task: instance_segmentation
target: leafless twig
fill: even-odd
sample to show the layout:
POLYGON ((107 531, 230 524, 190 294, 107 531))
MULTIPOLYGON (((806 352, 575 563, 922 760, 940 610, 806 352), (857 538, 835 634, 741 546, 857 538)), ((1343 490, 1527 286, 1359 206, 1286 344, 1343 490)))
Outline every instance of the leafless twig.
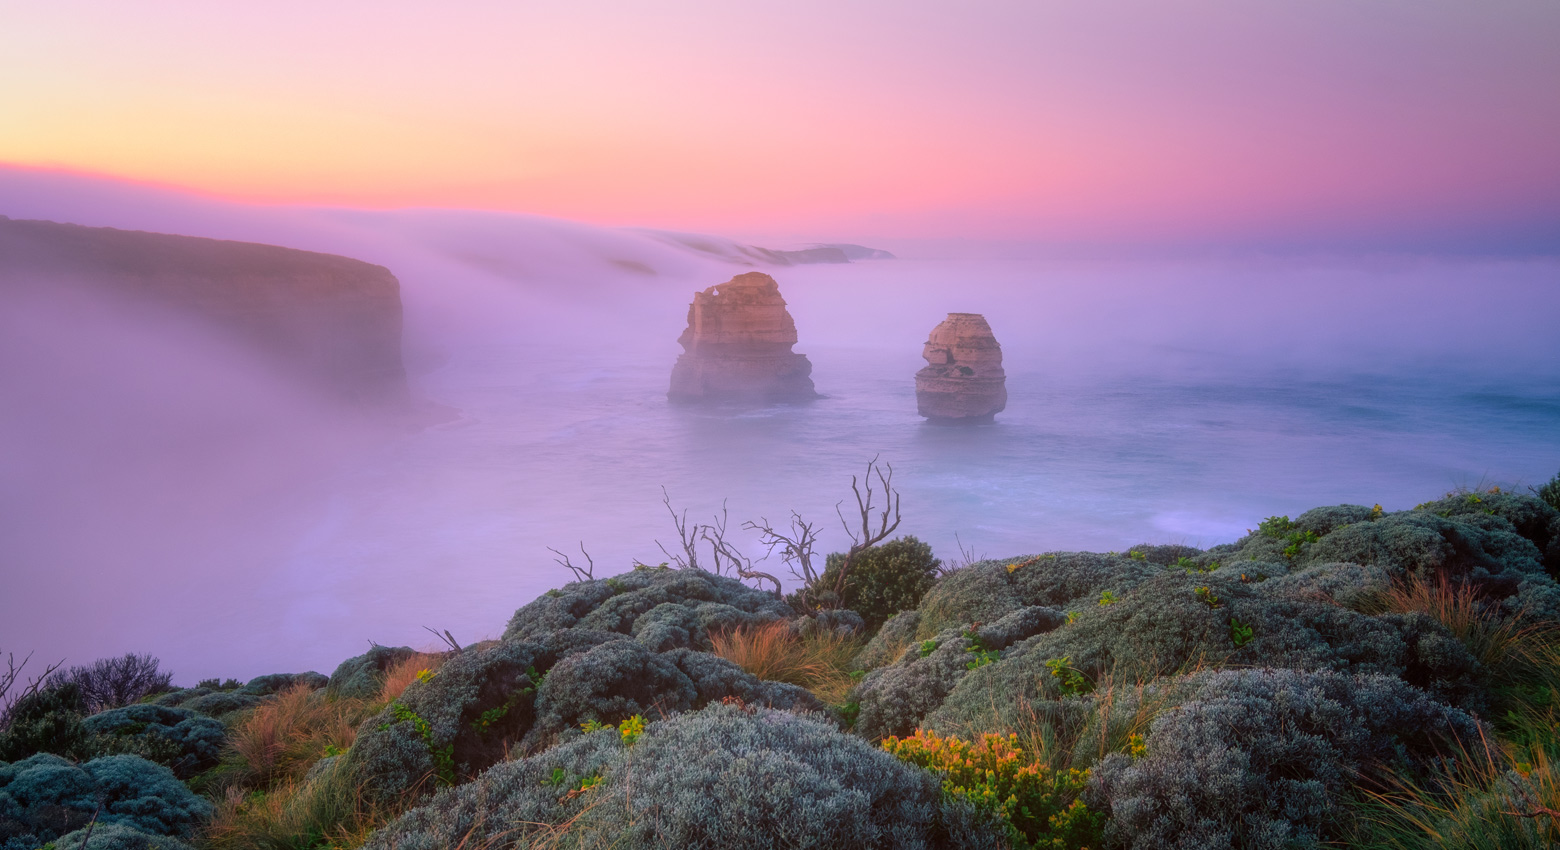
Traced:
POLYGON ((683 554, 679 555, 671 553, 658 539, 656 542, 671 563, 679 569, 698 569, 697 544, 700 537, 700 526, 696 524, 689 529, 686 509, 679 513, 672 505, 667 491, 663 484, 663 503, 672 517, 674 525, 679 535, 679 543, 683 554))
POLYGON ((449 630, 445 630, 441 632, 430 627, 424 626, 424 628, 432 633, 442 641, 449 645, 455 654, 459 654, 463 651, 461 646, 453 637, 449 630))
POLYGON ((778 597, 782 592, 781 583, 775 576, 754 569, 752 560, 740 552, 726 537, 729 515, 724 500, 721 514, 715 516, 712 524, 700 526, 699 531, 702 539, 711 545, 714 572, 720 575, 725 567, 729 566, 736 576, 744 580, 757 581, 769 581, 773 586, 773 591, 778 597))
POLYGON ((893 470, 891 464, 878 465, 878 455, 868 462, 866 470, 860 481, 853 474, 851 486, 857 503, 860 526, 859 532, 845 518, 840 508, 841 502, 836 504, 836 512, 853 544, 845 555, 833 589, 836 599, 842 594, 851 563, 856 556, 886 539, 901 523, 899 492, 892 487, 893 470), (873 528, 875 490, 872 483, 875 476, 885 497, 881 512, 877 516, 877 528, 873 528))
POLYGON ((580 549, 588 564, 583 567, 572 564, 569 556, 551 547, 546 547, 556 555, 555 562, 571 571, 575 576, 577 581, 593 580, 594 565, 593 560, 583 547, 583 542, 580 542, 580 549))
POLYGON ((762 543, 770 556, 779 548, 782 562, 790 565, 791 575, 805 586, 810 586, 816 583, 819 577, 812 564, 813 549, 818 536, 815 524, 806 522, 798 512, 792 510, 789 531, 782 533, 778 531, 764 517, 758 522, 746 522, 743 527, 760 533, 762 543))

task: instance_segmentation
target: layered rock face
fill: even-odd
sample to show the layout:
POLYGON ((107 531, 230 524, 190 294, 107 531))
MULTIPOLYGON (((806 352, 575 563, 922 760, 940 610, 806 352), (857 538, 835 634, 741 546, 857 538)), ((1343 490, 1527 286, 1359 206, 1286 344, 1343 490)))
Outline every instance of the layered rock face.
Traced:
POLYGON ((915 376, 918 413, 931 420, 942 422, 987 422, 1004 409, 1007 398, 1001 349, 983 315, 966 313, 950 313, 946 319, 933 329, 922 353, 929 365, 918 371, 915 376))
POLYGON ((797 340, 796 328, 774 279, 763 273, 749 272, 695 294, 688 315, 688 326, 678 340, 685 350, 674 366, 668 398, 675 402, 731 401, 796 402, 817 398, 810 374, 812 366, 805 356, 791 351, 797 340))
POLYGON ((373 404, 398 405, 406 401, 407 390, 401 352, 402 312, 398 281, 386 268, 343 257, 258 244, 35 221, 0 219, 0 296, 7 289, 72 287, 190 315, 214 326, 333 395, 373 404))

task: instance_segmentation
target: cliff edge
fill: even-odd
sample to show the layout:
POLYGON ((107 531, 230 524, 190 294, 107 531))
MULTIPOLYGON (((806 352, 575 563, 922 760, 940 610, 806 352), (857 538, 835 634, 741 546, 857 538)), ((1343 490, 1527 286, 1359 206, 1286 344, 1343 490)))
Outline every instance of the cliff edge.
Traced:
POLYGON ((84 288, 193 316, 234 336, 289 371, 337 396, 372 404, 401 405, 408 397, 401 352, 402 311, 399 281, 385 268, 345 257, 260 244, 0 217, 0 291, 65 286, 84 288))

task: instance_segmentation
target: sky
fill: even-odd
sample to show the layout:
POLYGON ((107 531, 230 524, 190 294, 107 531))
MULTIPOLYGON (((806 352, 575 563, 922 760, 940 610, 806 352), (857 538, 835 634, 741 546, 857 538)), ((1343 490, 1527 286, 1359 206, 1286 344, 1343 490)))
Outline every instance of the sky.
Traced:
POLYGON ((0 164, 115 177, 247 202, 375 208, 434 207, 523 212, 595 223, 801 239, 953 238, 1110 245, 1184 245, 1560 253, 1560 5, 1549 0, 1138 0, 946 2, 942 0, 790 0, 779 2, 385 2, 274 0, 265 4, 0 0, 0 164))

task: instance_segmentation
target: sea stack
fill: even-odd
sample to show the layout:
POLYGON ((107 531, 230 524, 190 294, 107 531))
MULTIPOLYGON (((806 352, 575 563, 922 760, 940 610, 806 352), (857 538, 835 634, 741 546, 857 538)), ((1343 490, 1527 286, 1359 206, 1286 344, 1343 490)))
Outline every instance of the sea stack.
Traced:
POLYGON ((796 327, 774 279, 763 273, 749 272, 695 294, 688 313, 688 325, 678 340, 685 350, 674 366, 668 398, 675 402, 803 402, 817 397, 810 375, 812 366, 805 355, 791 351, 797 340, 796 327))
POLYGON ((929 365, 918 371, 915 377, 918 412, 933 422, 952 423, 970 423, 991 422, 995 414, 1003 410, 1007 399, 1001 349, 983 315, 968 313, 950 313, 947 318, 933 329, 922 352, 929 365))

